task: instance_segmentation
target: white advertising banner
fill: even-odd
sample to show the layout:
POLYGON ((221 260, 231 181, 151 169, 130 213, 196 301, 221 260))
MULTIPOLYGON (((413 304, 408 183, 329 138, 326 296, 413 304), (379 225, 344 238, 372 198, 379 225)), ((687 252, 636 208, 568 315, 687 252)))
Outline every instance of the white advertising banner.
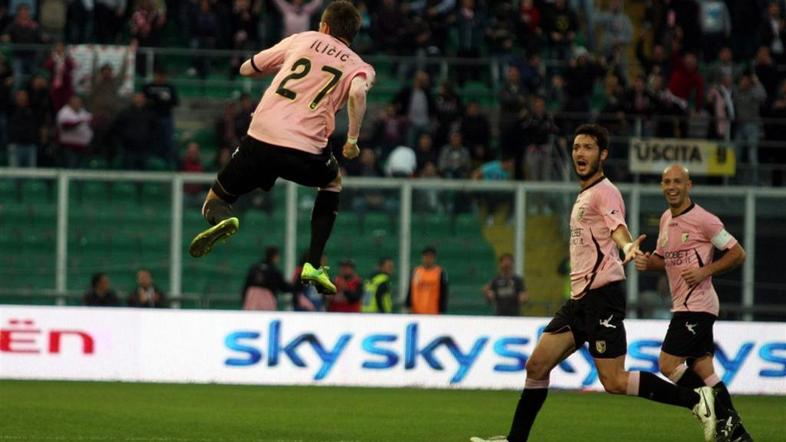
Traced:
POLYGON ((727 143, 697 139, 635 138, 630 138, 629 159, 630 171, 635 173, 660 175, 666 167, 675 162, 684 164, 693 175, 734 176, 736 172, 736 165, 735 152, 733 146, 727 143))
MULTIPOLYGON (((548 318, 514 318, 345 314, 228 312, 61 307, 0 306, 0 378, 263 384, 290 384, 384 386, 415 386, 437 388, 521 389, 524 381, 524 366, 548 318)), ((717 372, 734 393, 786 394, 786 327, 783 323, 719 322, 715 326, 717 372)), ((656 372, 658 353, 668 322, 656 320, 627 320, 628 369, 656 372)), ((586 346, 554 369, 551 376, 552 387, 575 389, 602 389, 586 346)))

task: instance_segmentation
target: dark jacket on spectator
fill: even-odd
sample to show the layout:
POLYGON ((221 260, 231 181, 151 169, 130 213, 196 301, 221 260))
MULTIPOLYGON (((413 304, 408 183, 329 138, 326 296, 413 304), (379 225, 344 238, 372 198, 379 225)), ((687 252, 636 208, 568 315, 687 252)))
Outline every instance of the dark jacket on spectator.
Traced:
POLYGON ((131 151, 139 153, 146 152, 150 152, 154 146, 156 138, 158 135, 158 126, 155 114, 150 110, 146 108, 138 108, 131 106, 122 111, 116 118, 113 131, 120 142, 123 149, 127 151, 131 151))
POLYGON ((131 291, 128 300, 128 307, 159 308, 166 308, 168 304, 165 294, 157 286, 153 285, 148 289, 149 293, 143 301, 141 292, 145 290, 138 286, 131 291))
POLYGON ((143 91, 148 101, 150 108, 155 112, 158 117, 171 117, 173 108, 179 105, 179 100, 176 88, 170 83, 157 84, 155 83, 149 83, 144 86, 143 91))
MULTIPOLYGON (((396 108, 397 114, 401 116, 407 116, 409 111, 410 101, 412 96, 413 88, 408 86, 400 90, 394 98, 393 103, 396 108)), ((424 90, 426 96, 428 116, 432 117, 436 108, 432 93, 428 90, 424 90)))
POLYGON ((91 289, 85 293, 83 297, 83 305, 88 306, 119 306, 120 302, 118 297, 114 290, 110 290, 106 293, 102 295, 97 293, 94 289, 91 289))
POLYGON ((258 287, 267 289, 271 291, 273 295, 277 296, 279 292, 295 292, 294 286, 287 281, 279 269, 273 264, 264 262, 260 262, 249 268, 242 292, 243 302, 245 302, 245 294, 250 287, 258 287))
POLYGON ((12 108, 8 120, 8 143, 31 144, 39 144, 39 123, 34 111, 29 106, 24 108, 16 107, 12 108))

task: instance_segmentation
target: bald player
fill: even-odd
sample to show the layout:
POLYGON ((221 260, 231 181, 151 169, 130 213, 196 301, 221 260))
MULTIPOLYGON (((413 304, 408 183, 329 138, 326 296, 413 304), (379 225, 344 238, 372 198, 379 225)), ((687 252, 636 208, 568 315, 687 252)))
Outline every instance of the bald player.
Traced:
POLYGON ((715 389, 718 402, 729 411, 724 415, 719 411, 719 422, 717 431, 727 440, 735 442, 753 441, 751 437, 743 427, 733 406, 727 388, 714 371, 713 358, 715 349, 713 337, 713 325, 719 313, 719 300, 712 283, 712 277, 738 267, 745 259, 745 252, 734 237, 726 231, 722 222, 715 216, 692 201, 690 194, 692 183, 687 169, 679 164, 674 164, 663 170, 661 188, 669 208, 661 216, 657 246, 654 253, 645 253, 635 258, 635 265, 638 271, 665 271, 668 277, 673 304, 673 315, 660 353, 659 362, 661 373, 678 385, 695 388, 706 385, 715 389), (719 260, 713 261, 714 248, 725 252, 719 260))
POLYGON ((477 437, 471 438, 472 442, 500 441, 521 442, 528 440, 534 422, 548 394, 550 371, 587 342, 604 389, 611 394, 625 394, 692 410, 703 426, 705 441, 729 441, 716 438, 715 392, 707 386, 688 388, 672 384, 651 373, 624 369, 627 346, 625 324, 626 305, 624 264, 640 255, 639 245, 644 235, 634 240, 626 225, 624 201, 618 189, 604 174, 603 165, 609 154, 609 132, 597 124, 586 124, 577 127, 572 148, 573 166, 579 180, 580 188, 570 218, 571 298, 560 309, 547 326, 526 364, 526 380, 508 435, 485 439, 477 437))
POLYGON ((361 26, 361 18, 357 9, 350 1, 338 0, 330 3, 323 13, 318 31, 303 32, 287 37, 274 46, 260 52, 244 62, 240 68, 240 75, 254 78, 275 75, 253 114, 248 132, 226 166, 222 169, 207 196, 202 211, 207 222, 212 226, 195 237, 188 250, 193 257, 201 257, 210 252, 216 241, 228 238, 237 232, 240 225, 230 206, 241 196, 259 187, 268 192, 279 177, 310 187, 318 188, 311 219, 311 239, 308 257, 301 274, 301 280, 315 284, 320 291, 327 294, 336 294, 336 289, 325 269, 320 265, 324 249, 336 219, 342 182, 337 161, 328 148, 328 139, 335 129, 335 113, 347 104, 349 125, 342 155, 351 160, 359 155, 357 140, 366 108, 366 94, 374 83, 375 71, 349 47, 361 26))

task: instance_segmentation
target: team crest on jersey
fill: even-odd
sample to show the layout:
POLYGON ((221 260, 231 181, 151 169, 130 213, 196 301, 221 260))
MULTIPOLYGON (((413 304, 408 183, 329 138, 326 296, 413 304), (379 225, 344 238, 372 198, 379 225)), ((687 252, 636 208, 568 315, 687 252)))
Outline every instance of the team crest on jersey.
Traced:
POLYGON ((585 206, 584 208, 583 206, 579 208, 577 212, 577 220, 580 221, 583 219, 585 212, 585 206))
POLYGON ((659 245, 661 248, 665 248, 668 244, 669 237, 668 234, 668 229, 665 229, 667 230, 661 232, 660 236, 659 245))
POLYGON ((596 349, 599 354, 601 354, 605 353, 606 349, 606 341, 604 340, 600 340, 595 342, 596 349))
POLYGON ((689 237, 689 233, 685 232, 681 234, 681 237, 682 243, 686 243, 688 241, 689 237))

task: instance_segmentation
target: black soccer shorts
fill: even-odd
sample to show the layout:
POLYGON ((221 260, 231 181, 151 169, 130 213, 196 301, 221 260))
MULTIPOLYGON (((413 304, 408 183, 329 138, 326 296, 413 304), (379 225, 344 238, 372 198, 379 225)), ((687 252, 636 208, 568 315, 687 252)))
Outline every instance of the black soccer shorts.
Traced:
POLYGON ((627 350, 626 333, 623 322, 626 310, 626 301, 624 281, 617 281, 598 288, 590 290, 581 298, 577 300, 571 299, 564 304, 543 331, 550 333, 560 333, 569 331, 573 334, 575 345, 577 349, 588 341, 590 354, 595 358, 614 358, 626 354, 627 350))
POLYGON ((309 187, 326 187, 338 177, 339 169, 336 159, 327 148, 322 154, 317 155, 294 149, 276 146, 245 136, 227 164, 219 173, 216 181, 212 187, 213 191, 227 202, 232 203, 240 196, 257 188, 269 191, 279 177, 309 187))
POLYGON ((671 355, 689 358, 700 358, 709 355, 714 355, 715 351, 713 328, 717 316, 704 312, 675 312, 670 322, 666 336, 662 345, 662 351, 671 355))

